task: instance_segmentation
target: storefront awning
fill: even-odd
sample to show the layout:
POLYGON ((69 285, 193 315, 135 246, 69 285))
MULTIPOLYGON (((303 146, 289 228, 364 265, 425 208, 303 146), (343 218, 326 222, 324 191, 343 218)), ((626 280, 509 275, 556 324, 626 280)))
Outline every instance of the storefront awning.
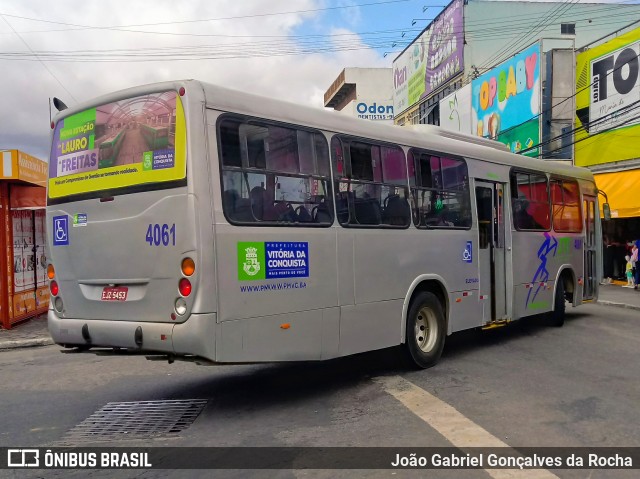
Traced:
POLYGON ((45 208, 46 204, 46 188, 37 186, 11 185, 10 196, 10 209, 38 209, 45 208))
MULTIPOLYGON (((611 211, 611 218, 619 218, 640 217, 640 169, 633 169, 619 172, 598 174, 594 175, 596 183, 598 189, 604 191, 607 196, 611 211)), ((601 197, 599 202, 603 203, 604 199, 601 197)), ((600 212, 601 217, 603 216, 601 207, 600 212)))

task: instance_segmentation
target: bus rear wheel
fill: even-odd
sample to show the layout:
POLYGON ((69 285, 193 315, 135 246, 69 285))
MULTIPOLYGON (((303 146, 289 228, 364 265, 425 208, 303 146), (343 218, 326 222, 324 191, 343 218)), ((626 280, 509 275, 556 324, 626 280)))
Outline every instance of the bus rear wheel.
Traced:
POLYGON ((553 310, 549 315, 549 322, 552 326, 559 327, 563 327, 565 320, 565 311, 566 307, 565 300, 565 289, 563 280, 560 278, 558 283, 556 289, 554 300, 554 306, 553 310))
POLYGON ((410 358, 418 368, 428 368, 434 366, 440 358, 444 345, 446 332, 443 308, 436 295, 430 292, 420 292, 411 303, 407 319, 405 348, 410 358))

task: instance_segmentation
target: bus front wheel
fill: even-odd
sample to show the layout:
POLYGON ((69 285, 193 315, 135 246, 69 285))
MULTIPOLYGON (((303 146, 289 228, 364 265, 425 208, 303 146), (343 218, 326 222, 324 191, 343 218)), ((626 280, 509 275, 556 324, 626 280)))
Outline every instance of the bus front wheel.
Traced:
POLYGON ((415 365, 421 368, 429 368, 437 363, 441 355, 444 345, 446 332, 443 308, 436 295, 430 292, 420 292, 413 300, 410 307, 407 320, 405 349, 415 365))

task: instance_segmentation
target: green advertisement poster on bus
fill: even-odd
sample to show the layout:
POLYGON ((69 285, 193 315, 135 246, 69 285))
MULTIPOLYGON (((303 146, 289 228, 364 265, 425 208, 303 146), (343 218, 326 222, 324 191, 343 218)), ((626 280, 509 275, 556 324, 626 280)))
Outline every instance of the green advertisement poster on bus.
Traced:
POLYGON ((79 112, 58 121, 55 128, 49 167, 49 197, 54 198, 103 190, 108 190, 148 183, 171 181, 184 179, 186 170, 185 149, 186 145, 185 118, 180 99, 175 90, 136 97, 107 104, 79 112))

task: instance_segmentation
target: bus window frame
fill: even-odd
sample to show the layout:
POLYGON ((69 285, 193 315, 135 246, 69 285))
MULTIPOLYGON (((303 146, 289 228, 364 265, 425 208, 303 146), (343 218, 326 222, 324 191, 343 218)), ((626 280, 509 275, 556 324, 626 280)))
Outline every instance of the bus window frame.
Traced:
MULTIPOLYGON (((511 214, 511 220, 512 226, 516 231, 523 232, 551 232, 553 227, 552 214, 551 192, 550 183, 550 175, 547 173, 532 169, 517 167, 511 167, 509 171, 509 177, 510 199, 509 205, 511 214), (532 175, 544 176, 546 180, 547 201, 549 218, 549 227, 546 229, 541 228, 537 229, 528 229, 520 228, 516 225, 515 218, 515 210, 513 206, 514 199, 513 195, 514 193, 513 189, 514 185, 513 178, 513 174, 522 173, 532 175)), ((515 186, 517 192, 517 183, 515 186)))
MULTIPOLYGON (((436 191, 448 192, 453 190, 430 188, 420 187, 412 185, 411 182, 417 180, 417 170, 415 164, 413 166, 414 172, 413 179, 407 170, 407 175, 409 182, 409 193, 413 204, 412 208, 412 223, 415 228, 421 230, 460 230, 467 231, 473 228, 474 220, 474 208, 471 202, 471 189, 468 160, 475 161, 484 161, 452 154, 444 153, 429 149, 417 147, 408 147, 407 155, 407 169, 409 164, 409 156, 414 151, 418 151, 427 155, 439 157, 441 162, 444 156, 444 158, 462 162, 465 166, 467 173, 467 187, 466 191, 470 218, 469 226, 428 225, 420 226, 416 224, 415 216, 413 214, 418 209, 414 202, 413 190, 428 191, 436 191)), ((464 189, 460 191, 464 194, 464 189)))
MULTIPOLYGON (((582 211, 583 192, 580 183, 577 179, 555 174, 549 174, 549 186, 550 202, 552 211, 551 216, 552 228, 554 232, 572 234, 583 234, 585 229, 584 226, 584 219, 582 211), (577 188, 578 195, 577 204, 572 206, 577 206, 579 213, 579 222, 581 227, 579 231, 569 230, 562 230, 556 229, 555 220, 553 197, 551 183, 554 181, 567 182, 575 184, 577 188)), ((563 191, 562 206, 563 208, 569 204, 564 202, 564 193, 563 191)))
MULTIPOLYGON (((224 113, 216 119, 215 129, 217 152, 217 158, 220 180, 220 193, 219 197, 224 217, 229 224, 236 226, 310 228, 329 228, 333 226, 336 220, 335 208, 333 204, 334 195, 332 182, 330 144, 323 131, 301 125, 288 123, 270 119, 232 113, 224 113), (331 201, 328 210, 331 215, 331 221, 322 223, 308 222, 295 222, 275 220, 268 220, 244 221, 230 218, 224 206, 224 171, 241 172, 245 178, 247 173, 254 173, 268 175, 272 175, 276 178, 282 176, 305 179, 314 178, 327 182, 327 189, 325 201, 331 201), (252 167, 245 164, 244 154, 240 150, 241 166, 224 166, 222 154, 222 139, 220 133, 220 126, 223 121, 238 121, 242 125, 248 124, 263 127, 271 125, 278 127, 292 130, 296 132, 300 130, 319 135, 324 139, 327 150, 329 163, 328 168, 329 175, 325 177, 300 173, 296 174, 252 167)), ((313 164, 317 171, 319 166, 316 158, 313 158, 313 164)))
MULTIPOLYGON (((382 140, 375 140, 346 133, 335 133, 329 137, 331 169, 334 185, 334 194, 335 220, 343 228, 398 230, 409 229, 413 224, 413 210, 411 204, 411 194, 407 166, 407 155, 403 145, 382 140), (348 207, 349 216, 346 222, 341 222, 338 213, 338 197, 343 192, 340 188, 340 184, 347 184, 347 192, 352 192, 352 185, 368 185, 391 188, 392 187, 405 189, 406 199, 409 210, 409 217, 407 223, 402 225, 396 225, 384 223, 372 224, 365 224, 351 221, 355 216, 354 205, 349 202, 348 207), (402 153, 404 160, 404 184, 384 182, 384 170, 382 156, 380 166, 382 181, 372 181, 353 178, 350 143, 359 143, 371 146, 384 147, 396 149, 402 153), (341 149, 343 173, 338 173, 338 164, 333 147, 333 140, 339 141, 341 149)), ((372 169, 372 177, 375 178, 375 174, 372 169)))

